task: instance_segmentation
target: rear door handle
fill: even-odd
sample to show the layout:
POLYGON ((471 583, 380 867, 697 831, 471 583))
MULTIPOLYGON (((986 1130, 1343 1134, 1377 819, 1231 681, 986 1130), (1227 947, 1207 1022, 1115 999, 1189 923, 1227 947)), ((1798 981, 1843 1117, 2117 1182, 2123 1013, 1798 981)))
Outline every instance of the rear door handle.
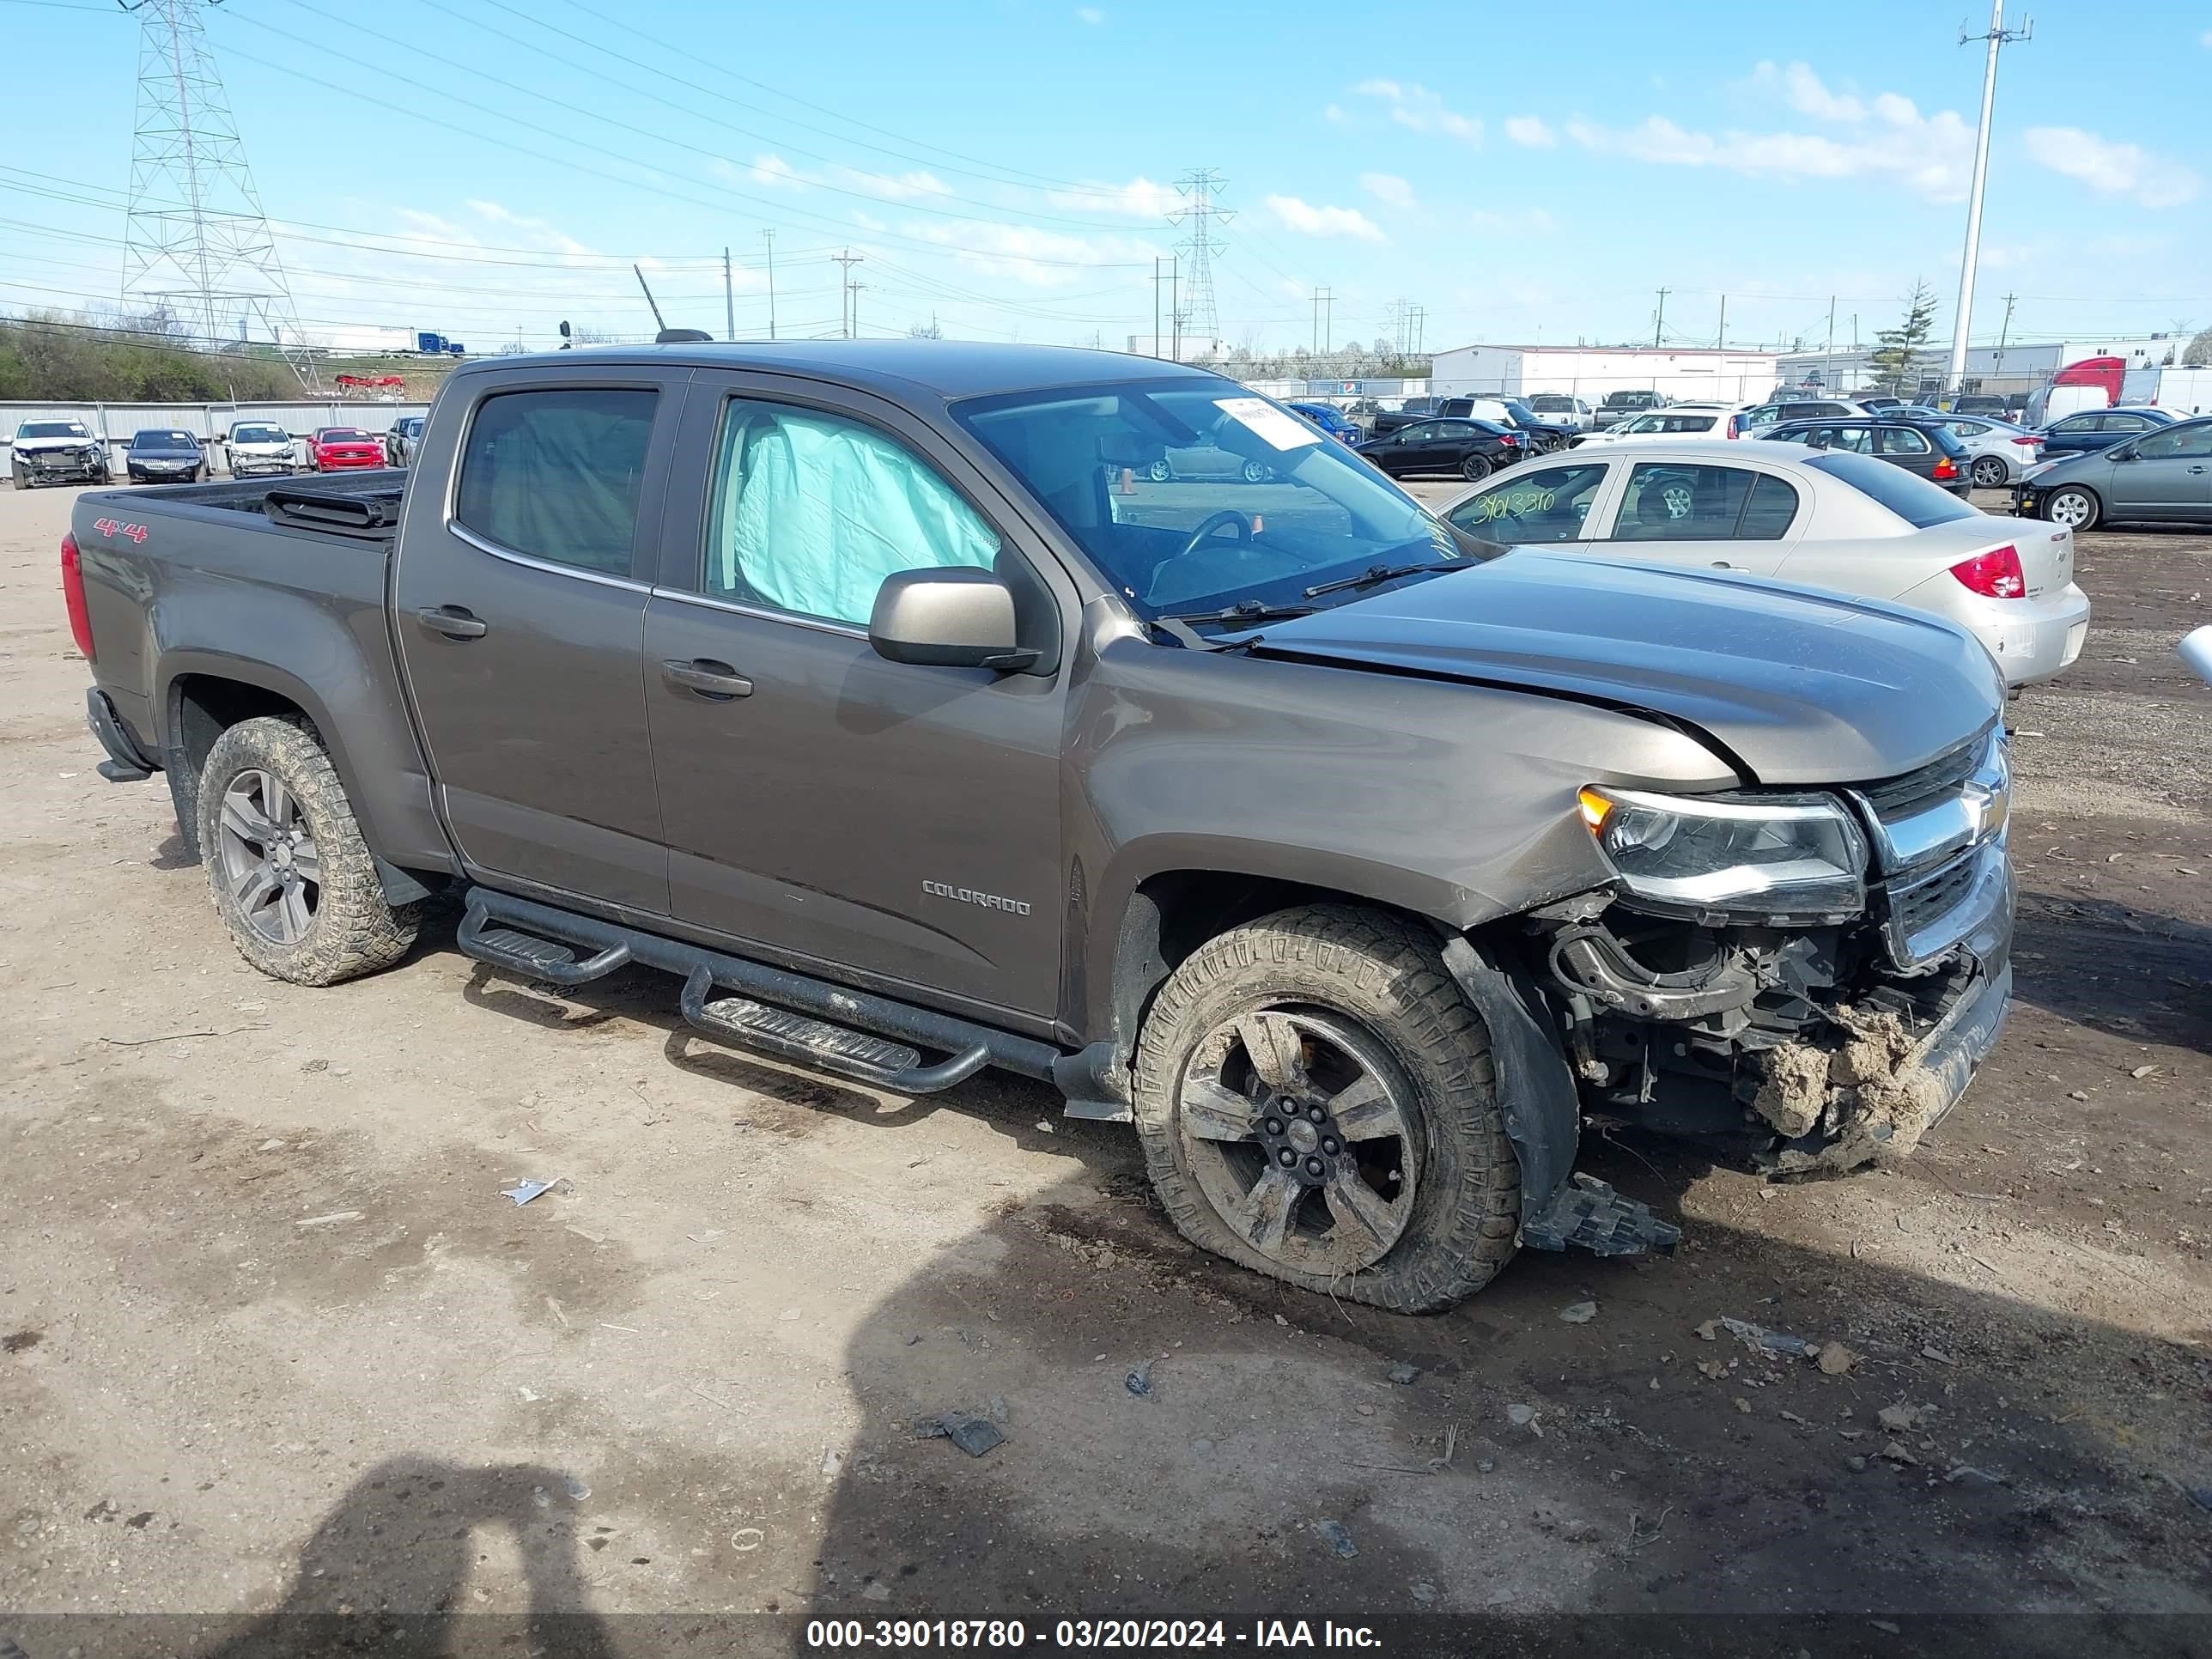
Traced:
POLYGON ((2202 474, 2207 471, 2207 467, 2202 465, 2197 465, 2190 467, 2189 471, 2193 474, 2202 474))
POLYGON ((731 665, 714 659, 697 659, 663 660, 663 677, 671 683, 686 688, 712 700, 725 701, 750 696, 754 689, 752 681, 738 673, 731 665))
POLYGON ((441 607, 419 609, 415 613, 419 622, 426 628, 456 640, 471 640, 482 637, 488 632, 488 625, 461 606, 447 605, 441 607))

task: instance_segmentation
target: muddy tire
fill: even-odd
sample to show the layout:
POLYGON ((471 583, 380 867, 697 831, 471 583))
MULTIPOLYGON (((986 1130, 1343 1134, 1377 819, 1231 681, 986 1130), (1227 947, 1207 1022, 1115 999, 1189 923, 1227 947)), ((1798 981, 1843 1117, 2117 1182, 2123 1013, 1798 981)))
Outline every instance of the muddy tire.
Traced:
POLYGON ((1152 1184, 1179 1231, 1193 1243, 1271 1278, 1404 1314, 1447 1310, 1485 1285, 1516 1251, 1521 1177, 1499 1106, 1486 1029, 1443 965, 1434 938, 1395 916, 1322 905, 1283 911, 1217 936, 1184 961, 1160 989, 1140 1032, 1133 1077, 1134 1115, 1152 1184))
POLYGON ((197 817, 199 848, 216 908, 243 957, 270 976, 305 986, 327 986, 388 967, 404 954, 416 936, 420 906, 390 904, 341 783, 319 739, 301 722, 268 716, 243 721, 222 732, 201 768, 197 817))

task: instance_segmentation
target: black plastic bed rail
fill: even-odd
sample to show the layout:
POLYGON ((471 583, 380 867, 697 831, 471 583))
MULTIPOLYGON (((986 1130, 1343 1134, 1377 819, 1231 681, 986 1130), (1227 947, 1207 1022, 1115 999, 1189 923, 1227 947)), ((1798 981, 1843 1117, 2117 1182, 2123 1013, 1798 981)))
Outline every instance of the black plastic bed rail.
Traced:
POLYGON ((358 493, 278 486, 269 489, 265 497, 267 515, 274 523, 289 527, 332 532, 365 539, 388 540, 397 534, 404 492, 401 489, 358 493))

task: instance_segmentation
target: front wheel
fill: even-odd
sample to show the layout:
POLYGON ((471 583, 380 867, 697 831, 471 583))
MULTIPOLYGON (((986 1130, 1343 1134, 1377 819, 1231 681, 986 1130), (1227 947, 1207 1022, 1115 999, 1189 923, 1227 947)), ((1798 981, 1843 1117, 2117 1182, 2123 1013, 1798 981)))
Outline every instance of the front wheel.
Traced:
POLYGON ((1479 454, 1470 454, 1462 461, 1459 470, 1462 477, 1470 482, 1479 481, 1487 477, 1492 469, 1487 459, 1479 454))
POLYGON ((26 491, 33 487, 27 470, 19 462, 11 465, 11 475, 13 488, 19 491, 26 491))
POLYGON ((1243 1266, 1294 1285, 1407 1314, 1444 1310, 1483 1287, 1515 1252, 1519 1206, 1519 1166, 1505 1132, 1486 1027, 1446 971, 1433 939, 1393 916, 1323 905, 1280 912, 1212 939, 1176 968, 1145 1018, 1134 1069, 1133 1109, 1149 1173, 1163 1204, 1186 1239, 1243 1266))
POLYGON ((2093 528, 2101 516, 2101 505, 2093 491, 2078 486, 2065 486, 2051 493, 2043 503, 2043 517, 2079 532, 2093 528))
POLYGON ((1170 464, 1164 459, 1152 462, 1146 470, 1146 476, 1150 481, 1161 483, 1171 481, 1174 476, 1170 464))
POLYGON ((385 968, 399 959, 414 940, 420 908, 391 905, 328 754, 312 732, 289 720, 262 716, 231 726, 216 740, 201 769, 198 817, 199 844, 216 909, 246 960, 272 977, 306 986, 325 986, 385 968))
POLYGON ((1978 488, 2001 488, 2007 481, 2008 474, 2003 459, 1995 456, 1984 456, 1976 459, 1972 465, 1972 480, 1978 488))
POLYGON ((1248 460, 1242 465, 1241 475, 1247 483, 1262 483, 1271 481, 1274 476, 1273 469, 1262 463, 1254 460, 1248 460))

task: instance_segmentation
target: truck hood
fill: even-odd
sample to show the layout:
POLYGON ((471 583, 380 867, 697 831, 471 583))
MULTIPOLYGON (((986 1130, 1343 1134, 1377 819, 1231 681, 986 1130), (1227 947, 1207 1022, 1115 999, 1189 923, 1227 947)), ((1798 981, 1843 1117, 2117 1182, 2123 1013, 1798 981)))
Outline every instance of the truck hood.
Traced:
POLYGON ((1261 653, 1526 690, 1636 709, 1691 728, 1757 783, 1828 786, 1895 776, 1928 763, 1989 725, 2002 709, 2002 680, 1984 647, 1960 629, 1899 607, 1746 578, 1516 550, 1497 559, 1265 628, 1261 653))

